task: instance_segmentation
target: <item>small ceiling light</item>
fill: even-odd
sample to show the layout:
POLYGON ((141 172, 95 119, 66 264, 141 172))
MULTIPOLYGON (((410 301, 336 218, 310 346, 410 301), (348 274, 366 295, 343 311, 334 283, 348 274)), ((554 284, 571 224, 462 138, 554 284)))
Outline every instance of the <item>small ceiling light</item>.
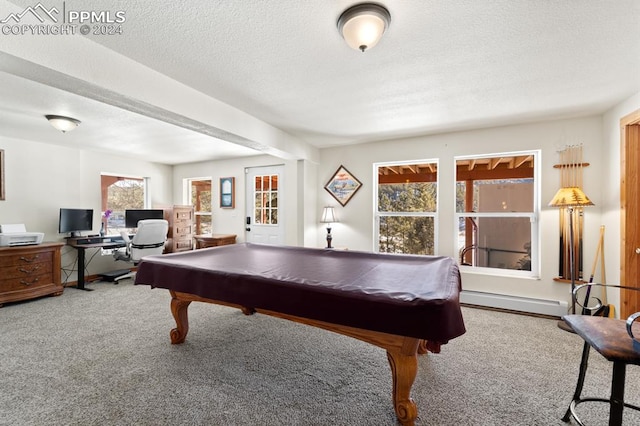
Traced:
POLYGON ((58 130, 64 133, 75 129, 81 122, 76 119, 68 117, 56 115, 45 115, 45 116, 51 125, 58 130))
POLYGON ((353 6, 344 11, 339 18, 337 24, 340 33, 351 48, 364 52, 377 44, 389 25, 391 17, 389 11, 384 7, 380 5, 372 3, 361 3, 353 6))

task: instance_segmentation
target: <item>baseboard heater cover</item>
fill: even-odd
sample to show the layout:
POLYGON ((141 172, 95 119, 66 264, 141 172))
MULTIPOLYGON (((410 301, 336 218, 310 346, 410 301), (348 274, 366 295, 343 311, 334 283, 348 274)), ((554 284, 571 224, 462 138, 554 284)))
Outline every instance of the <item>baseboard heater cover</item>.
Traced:
POLYGON ((564 301, 549 300, 497 294, 491 293, 463 290, 460 295, 460 302, 464 304, 483 306, 522 312, 560 317, 568 313, 568 303, 564 301))

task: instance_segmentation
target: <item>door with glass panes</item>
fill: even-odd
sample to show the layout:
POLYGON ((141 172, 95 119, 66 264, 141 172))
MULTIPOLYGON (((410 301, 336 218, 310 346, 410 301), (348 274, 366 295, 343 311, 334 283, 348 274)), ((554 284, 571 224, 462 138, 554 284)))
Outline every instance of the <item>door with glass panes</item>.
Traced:
POLYGON ((283 166, 246 168, 246 192, 245 241, 250 242, 268 244, 284 244, 284 239, 283 213, 281 208, 283 199, 282 186, 283 166))

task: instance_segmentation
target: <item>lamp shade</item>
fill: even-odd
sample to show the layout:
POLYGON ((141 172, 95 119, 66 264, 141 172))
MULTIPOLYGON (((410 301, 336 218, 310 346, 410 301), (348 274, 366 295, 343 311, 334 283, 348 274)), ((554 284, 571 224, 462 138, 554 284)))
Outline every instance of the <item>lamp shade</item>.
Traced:
POLYGON ((363 3, 351 7, 343 12, 338 20, 338 30, 348 45, 352 48, 363 52, 375 46, 379 41, 390 23, 390 15, 387 9, 380 5, 371 3, 363 3))
POLYGON ((45 116, 51 125, 58 130, 64 133, 75 129, 81 122, 76 119, 68 117, 56 115, 45 115, 45 116))
POLYGON ((549 204, 552 207, 571 207, 592 206, 594 204, 579 187, 562 187, 557 192, 549 204))
POLYGON ((324 207, 323 214, 322 213, 321 223, 334 223, 338 222, 337 217, 336 219, 335 211, 334 207, 330 206, 326 206, 328 207, 324 207))

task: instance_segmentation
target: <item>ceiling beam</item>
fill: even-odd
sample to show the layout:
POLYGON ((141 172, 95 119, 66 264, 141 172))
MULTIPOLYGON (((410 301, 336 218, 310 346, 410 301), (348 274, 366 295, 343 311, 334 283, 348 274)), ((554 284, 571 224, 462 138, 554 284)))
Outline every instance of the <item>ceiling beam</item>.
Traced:
MULTIPOLYGON (((0 71, 14 75, 90 99, 232 143, 238 144, 275 157, 291 160, 302 159, 319 163, 319 149, 287 133, 240 110, 196 90, 109 49, 85 37, 60 35, 56 36, 20 37, 0 37, 0 71), (133 78, 122 78, 123 74, 133 78)), ((0 5, 7 2, 0 0, 0 5)))

